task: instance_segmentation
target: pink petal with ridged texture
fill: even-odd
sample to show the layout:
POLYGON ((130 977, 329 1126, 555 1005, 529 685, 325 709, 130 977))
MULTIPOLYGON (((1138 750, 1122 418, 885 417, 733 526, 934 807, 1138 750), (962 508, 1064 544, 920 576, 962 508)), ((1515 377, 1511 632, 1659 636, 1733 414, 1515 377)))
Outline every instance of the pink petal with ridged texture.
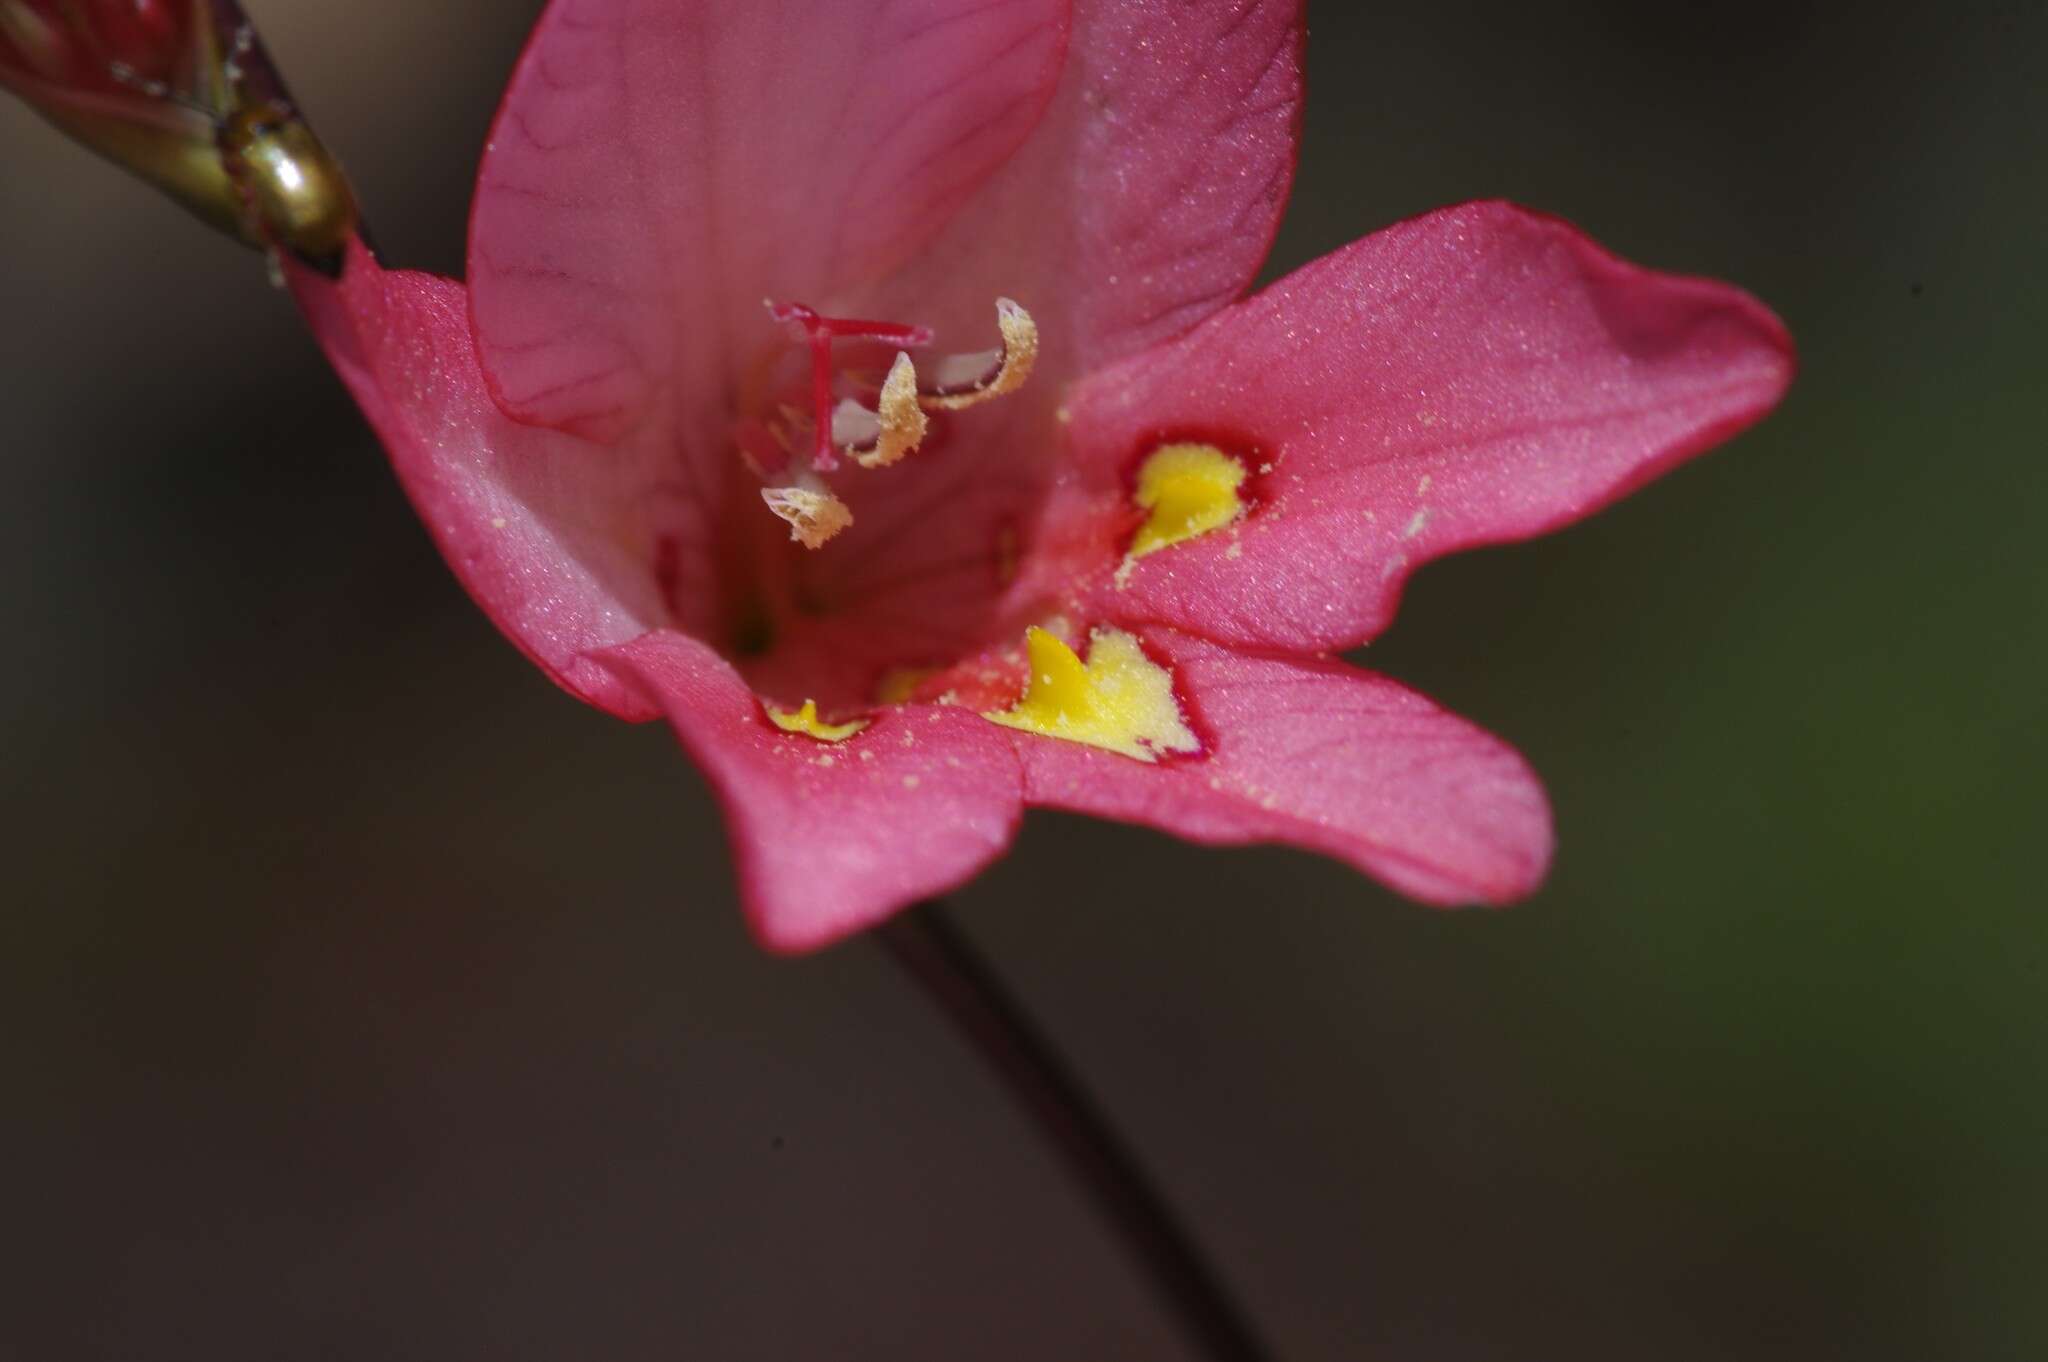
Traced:
POLYGON ((846 494, 857 518, 850 533, 793 569, 811 600, 867 598, 860 615, 881 622, 874 631, 815 629, 768 667, 801 666, 804 649, 846 659, 868 645, 903 662, 943 662, 992 640, 1016 641, 1029 614, 1069 589, 1070 555, 1032 550, 1064 535, 1064 527, 1041 524, 1040 509, 1062 447, 1054 409, 1068 380, 1083 369, 1179 333, 1242 292, 1271 244, 1291 177, 1301 96, 1299 0, 1107 3, 1081 0, 1055 104, 1029 140, 933 243, 860 307, 937 326, 939 352, 972 350, 994 342, 993 299, 1012 295, 1034 312, 1045 346, 1031 384, 1015 395, 959 415, 948 438, 925 448, 886 476, 849 479, 846 494))
POLYGON ((1174 673, 1176 687, 1208 749, 1205 756, 1153 764, 1065 741, 1019 735, 1028 803, 1154 826, 1192 841, 1222 844, 1285 842, 1340 858, 1412 897, 1436 904, 1504 903, 1532 892, 1546 871, 1553 843, 1548 805, 1537 777, 1509 746, 1390 680, 1331 660, 1254 658, 1171 630, 1146 632, 1145 647, 1174 673))
POLYGON ((760 306, 764 294, 824 305, 908 257, 1018 147, 1038 120, 1055 87, 1068 21, 1066 0, 662 0, 554 0, 542 17, 509 88, 482 162, 470 233, 472 308, 481 357, 501 406, 517 417, 611 442, 644 417, 660 396, 686 414, 722 392, 744 349, 770 336, 760 306))
POLYGON ((554 680, 576 695, 621 717, 646 719, 657 712, 639 692, 581 655, 670 621, 644 561, 625 547, 646 532, 646 474, 622 451, 601 451, 573 437, 512 422, 491 401, 474 358, 462 285, 435 276, 384 270, 358 245, 338 285, 297 265, 289 265, 292 287, 308 323, 385 445, 399 478, 444 557, 492 621, 554 680))
POLYGON ((1276 234, 1295 166, 1302 99, 1302 0, 1077 0, 1067 61, 1054 104, 1028 143, 887 290, 884 307, 938 326, 948 347, 978 334, 994 296, 1014 296, 1038 317, 1045 340, 1037 385, 1049 393, 1064 379, 1182 333, 1247 288, 1276 234))
POLYGON ((1254 466, 1252 511, 1241 525, 1161 550, 1135 562, 1119 587, 1103 581, 1095 606, 1109 616, 1169 623, 1225 641, 1312 651, 1351 646, 1379 632, 1393 616, 1402 584, 1415 565, 1458 548, 1532 536, 1571 522, 1761 419, 1783 395, 1795 365, 1782 324, 1755 299, 1725 284, 1651 272, 1614 257, 1564 222, 1499 202, 1443 210, 1378 233, 1315 262, 1176 342, 1089 377, 1067 403, 1077 477, 1051 517, 1124 517, 1131 470, 1160 437, 1184 434, 1234 447, 1254 466))
POLYGON ((837 743, 784 732, 769 723, 753 693, 727 663, 705 646, 683 635, 661 631, 600 654, 597 658, 663 708, 683 744, 707 774, 725 808, 746 917, 763 946, 783 953, 813 950, 873 924, 915 900, 945 891, 970 877, 1009 846, 1021 815, 1021 780, 1007 733, 964 709, 917 706, 884 708, 867 728, 837 743))

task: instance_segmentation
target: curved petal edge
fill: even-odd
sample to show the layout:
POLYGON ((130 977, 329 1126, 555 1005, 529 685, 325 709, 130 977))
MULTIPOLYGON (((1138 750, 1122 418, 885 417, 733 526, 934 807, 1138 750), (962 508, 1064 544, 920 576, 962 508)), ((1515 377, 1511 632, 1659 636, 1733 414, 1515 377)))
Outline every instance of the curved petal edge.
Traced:
POLYGON ((624 718, 644 720, 657 714, 641 695, 583 657, 587 650, 630 639, 666 618, 647 571, 626 549, 619 528, 631 520, 622 504, 633 486, 612 454, 563 434, 521 426, 505 417, 487 395, 471 349, 463 287, 454 281, 418 272, 386 270, 357 242, 338 284, 292 261, 286 265, 290 286, 307 323, 383 443, 404 488, 441 553, 471 596, 505 635, 559 685, 592 705, 624 718))
POLYGON ((730 665, 702 643, 664 630, 595 655, 595 659, 663 710, 683 745, 706 773, 724 808, 747 921, 764 948, 787 954, 814 950, 877 923, 912 902, 943 892, 970 878, 1009 847, 1022 817, 1022 786, 1018 763, 1004 732, 967 710, 942 706, 892 706, 850 737, 832 743, 778 730, 765 718, 760 703, 730 665))
POLYGON ((1754 298, 1727 284, 1654 272, 1618 259, 1562 220, 1492 201, 1443 210, 1382 231, 1315 262, 1168 345, 1148 351, 1082 383, 1065 410, 1079 475, 1065 495, 1120 515, 1131 468, 1159 441, 1189 433, 1229 447, 1251 465, 1251 513, 1233 529, 1151 555, 1104 583, 1095 599, 1103 613, 1166 624, 1238 644, 1310 652, 1355 647, 1390 622, 1406 577, 1422 562, 1462 548, 1532 537, 1577 520, 1761 419, 1783 396, 1796 367, 1786 328, 1754 298))
POLYGON ((1208 751, 1197 758, 1153 765, 1057 739, 1019 737, 1028 803, 1149 825, 1196 843, 1284 842, 1339 858, 1408 896, 1437 905, 1505 904, 1533 892, 1546 873, 1554 845, 1549 807, 1538 778, 1510 746, 1386 678, 1332 660, 1256 657, 1170 630, 1146 632, 1145 646, 1166 661, 1208 751))

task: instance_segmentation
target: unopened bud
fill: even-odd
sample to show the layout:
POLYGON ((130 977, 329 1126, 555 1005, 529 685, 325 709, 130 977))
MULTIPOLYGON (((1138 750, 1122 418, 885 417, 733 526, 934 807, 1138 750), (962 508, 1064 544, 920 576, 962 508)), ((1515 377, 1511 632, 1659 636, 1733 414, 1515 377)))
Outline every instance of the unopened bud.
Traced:
POLYGON ((161 189, 211 225, 259 249, 287 249, 309 264, 333 273, 358 225, 354 197, 343 174, 296 109, 236 0, 0 0, 0 85, 13 91, 70 137, 161 189))

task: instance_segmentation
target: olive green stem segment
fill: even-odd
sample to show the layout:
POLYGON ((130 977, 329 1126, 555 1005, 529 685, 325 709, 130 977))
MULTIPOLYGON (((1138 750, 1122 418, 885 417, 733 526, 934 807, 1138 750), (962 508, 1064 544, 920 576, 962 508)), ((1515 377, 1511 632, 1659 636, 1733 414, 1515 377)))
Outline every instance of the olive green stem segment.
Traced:
POLYGON ((196 0, 185 51, 175 54, 175 77, 165 82, 135 80, 115 62, 93 85, 66 83, 0 67, 0 84, 12 89, 44 118, 76 141, 159 189, 213 227, 259 250, 283 249, 330 275, 338 273, 348 242, 360 229, 356 199, 343 172, 294 105, 236 0, 196 0))
POLYGON ((877 928, 874 936, 938 1011, 945 1015, 1029 1117, 1111 1227, 1182 1328, 1186 1339, 1209 1362, 1270 1362, 1273 1357, 1198 1246, 1100 1108, 993 969, 949 917, 942 900, 930 900, 903 911, 877 928))

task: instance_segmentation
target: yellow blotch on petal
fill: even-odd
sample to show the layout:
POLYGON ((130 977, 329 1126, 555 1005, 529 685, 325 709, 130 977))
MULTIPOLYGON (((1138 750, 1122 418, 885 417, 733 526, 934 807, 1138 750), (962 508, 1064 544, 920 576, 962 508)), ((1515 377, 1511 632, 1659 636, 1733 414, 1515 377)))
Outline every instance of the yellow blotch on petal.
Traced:
POLYGON ((779 710, 771 706, 763 705, 767 716, 777 727, 788 733, 800 734, 825 742, 841 742, 868 727, 869 720, 857 719, 842 723, 828 723, 821 720, 814 700, 806 699, 801 707, 793 712, 779 710))
POLYGON ((1128 556, 1133 560, 1228 525, 1241 515, 1245 506, 1239 492, 1248 475, 1244 463, 1215 446, 1203 443, 1179 442, 1163 445, 1147 456, 1139 469, 1134 500, 1138 507, 1150 513, 1133 540, 1128 556))
POLYGON ((934 668, 897 667, 889 670, 880 678, 876 688, 876 700, 882 703, 904 703, 909 701, 919 685, 936 673, 934 668))
POLYGON ((983 713, 984 718, 1004 726, 1109 750, 1141 761, 1154 762, 1161 754, 1192 753, 1200 749, 1199 740, 1188 726, 1173 694, 1171 674, 1145 654, 1136 637, 1117 629, 1101 627, 1092 633, 1086 663, 1064 641, 1045 629, 1033 627, 1025 635, 1031 673, 1024 694, 1010 710, 983 713))

